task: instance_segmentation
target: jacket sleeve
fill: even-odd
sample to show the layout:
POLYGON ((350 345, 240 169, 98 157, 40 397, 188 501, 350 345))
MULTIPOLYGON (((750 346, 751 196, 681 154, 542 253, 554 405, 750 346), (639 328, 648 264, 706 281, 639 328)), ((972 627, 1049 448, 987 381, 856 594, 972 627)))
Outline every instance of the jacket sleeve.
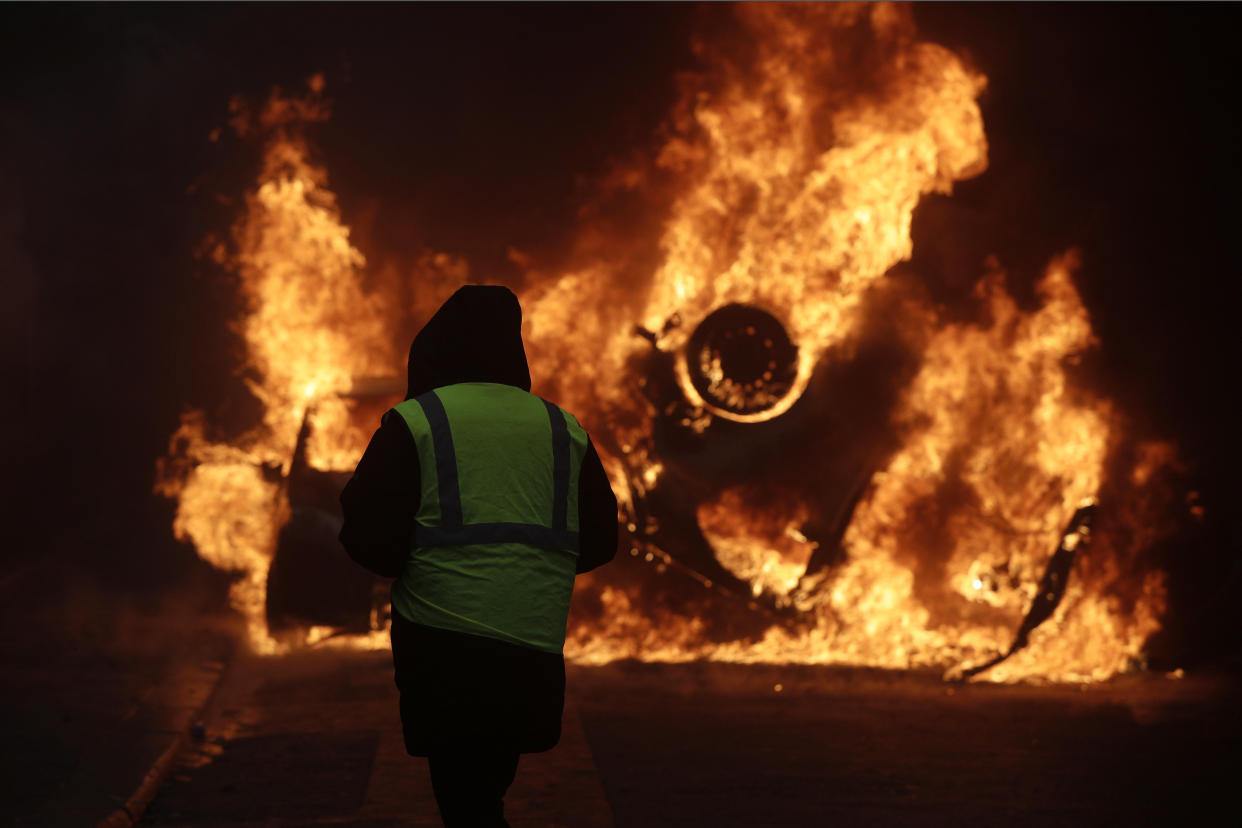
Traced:
POLYGON ((611 561, 615 555, 618 541, 617 501, 595 447, 588 441, 587 452, 583 459, 579 480, 578 506, 579 516, 579 554, 577 568, 578 573, 587 572, 611 561))
POLYGON ((420 471, 417 451, 412 436, 399 417, 389 412, 372 438, 352 477, 341 492, 340 499, 344 520, 339 539, 351 559, 373 572, 384 577, 395 577, 400 574, 411 548, 416 514, 420 496, 420 471))

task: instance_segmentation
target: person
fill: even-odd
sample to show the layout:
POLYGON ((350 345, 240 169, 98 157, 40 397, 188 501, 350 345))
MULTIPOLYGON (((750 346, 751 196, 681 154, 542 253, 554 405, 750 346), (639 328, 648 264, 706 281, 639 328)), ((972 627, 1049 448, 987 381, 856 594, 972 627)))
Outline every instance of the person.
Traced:
POLYGON ((574 577, 612 560, 617 546, 617 502, 595 448, 573 415, 529 393, 531 381, 521 334, 521 308, 516 296, 504 286, 467 285, 455 292, 416 335, 409 353, 407 399, 386 413, 340 498, 345 519, 339 538, 351 559, 382 576, 393 577, 391 640, 405 746, 410 755, 427 757, 434 794, 445 826, 504 826, 503 797, 514 778, 520 754, 547 751, 559 741, 565 689, 563 646, 574 577))

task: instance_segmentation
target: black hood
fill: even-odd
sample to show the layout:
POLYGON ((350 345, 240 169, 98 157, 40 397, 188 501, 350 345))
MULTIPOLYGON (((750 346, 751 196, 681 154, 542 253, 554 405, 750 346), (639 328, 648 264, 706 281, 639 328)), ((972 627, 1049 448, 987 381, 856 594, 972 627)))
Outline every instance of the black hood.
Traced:
POLYGON ((415 337, 409 353, 407 400, 435 388, 463 382, 486 382, 510 385, 529 391, 532 384, 521 335, 522 313, 517 297, 508 288, 501 286, 467 285, 457 290, 439 309, 415 337))

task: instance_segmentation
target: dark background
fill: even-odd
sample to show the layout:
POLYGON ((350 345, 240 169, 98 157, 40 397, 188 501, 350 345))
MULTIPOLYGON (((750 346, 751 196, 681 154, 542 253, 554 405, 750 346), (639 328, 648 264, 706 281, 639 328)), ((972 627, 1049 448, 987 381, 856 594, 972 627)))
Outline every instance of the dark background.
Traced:
MULTIPOLYGON (((274 85, 300 92, 309 74, 325 72, 334 117, 309 133, 359 245, 374 262, 431 248, 466 256, 476 274, 517 277, 504 252, 513 245, 553 268, 572 238, 576 211, 609 161, 657 144, 657 130, 677 97, 676 73, 696 68, 691 34, 727 23, 730 8, 671 5, 5 5, 0 11, 0 265, 2 269, 5 502, 12 515, 3 578, 45 561, 69 561, 118 594, 144 597, 187 583, 223 594, 223 582, 171 537, 172 504, 150 494, 155 464, 185 407, 205 407, 212 422, 244 421, 248 404, 236 394, 240 343, 227 326, 238 310, 233 286, 195 252, 208 232, 225 233, 240 206, 215 199, 252 187, 257 148, 211 131, 226 124, 230 97, 261 101, 274 85)), ((1224 401, 1231 370, 1239 288, 1233 241, 1239 189, 1235 38, 1228 7, 920 4, 913 11, 923 37, 961 52, 990 79, 982 104, 991 153, 988 173, 920 206, 915 222, 916 265, 942 286, 976 279, 986 254, 998 254, 1021 297, 1052 256, 1073 245, 1084 253, 1078 281, 1102 344, 1088 369, 1141 435, 1177 441, 1208 518, 1195 543, 1170 553, 1175 614, 1189 618, 1239 563, 1234 509, 1235 417, 1224 401)), ((1199 652, 1207 627, 1184 624, 1182 649, 1199 652)))

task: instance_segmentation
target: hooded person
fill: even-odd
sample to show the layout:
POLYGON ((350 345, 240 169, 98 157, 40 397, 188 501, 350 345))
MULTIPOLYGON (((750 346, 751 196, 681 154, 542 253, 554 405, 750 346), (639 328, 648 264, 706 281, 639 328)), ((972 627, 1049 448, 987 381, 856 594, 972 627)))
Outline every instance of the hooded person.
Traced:
POLYGON ((521 335, 521 308, 515 295, 505 287, 468 285, 453 294, 418 333, 410 349, 406 400, 387 412, 341 496, 345 521, 339 537, 351 559, 380 575, 392 578, 392 648, 405 744, 410 755, 428 757, 434 793, 446 826, 504 825, 503 796, 515 776, 519 754, 546 751, 559 742, 565 685, 563 642, 574 576, 612 560, 617 544, 617 503, 599 458, 585 431, 570 413, 529 393, 531 381, 521 335))

